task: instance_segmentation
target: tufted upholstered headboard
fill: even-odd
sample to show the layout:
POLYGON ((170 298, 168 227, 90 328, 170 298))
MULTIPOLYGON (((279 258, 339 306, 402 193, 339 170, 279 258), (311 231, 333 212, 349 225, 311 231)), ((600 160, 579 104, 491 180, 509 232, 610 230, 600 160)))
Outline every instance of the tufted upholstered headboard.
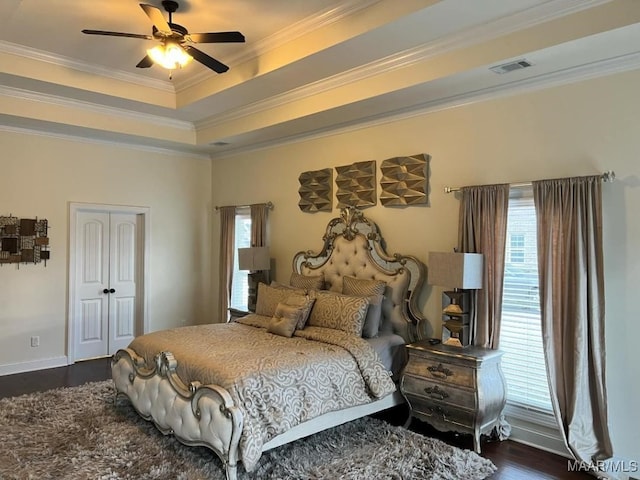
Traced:
POLYGON ((365 217, 362 211, 349 207, 342 210, 340 217, 332 219, 328 224, 323 238, 324 244, 321 252, 305 251, 298 252, 293 258, 293 271, 305 275, 316 275, 323 274, 327 289, 338 292, 342 291, 343 276, 349 276, 361 279, 373 279, 385 281, 387 285, 382 306, 383 317, 381 331, 392 331, 403 337, 407 343, 420 339, 422 330, 420 322, 424 320, 416 304, 420 288, 424 280, 425 270, 424 266, 416 257, 400 254, 388 255, 377 225, 365 217))

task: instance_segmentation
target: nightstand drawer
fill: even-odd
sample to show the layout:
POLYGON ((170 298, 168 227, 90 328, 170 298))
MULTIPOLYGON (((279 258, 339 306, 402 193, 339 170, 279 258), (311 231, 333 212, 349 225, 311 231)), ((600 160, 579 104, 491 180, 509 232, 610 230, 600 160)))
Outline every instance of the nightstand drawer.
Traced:
MULTIPOLYGON (((447 425, 452 426, 456 425, 461 427, 474 429, 475 411, 455 407, 412 395, 406 395, 411 405, 412 411, 420 416, 437 428, 442 428, 447 425)), ((451 429, 447 427, 444 429, 451 429)))
POLYGON ((407 394, 411 394, 427 398, 431 400, 439 400, 452 405, 472 409, 476 409, 475 396, 475 391, 471 389, 465 389, 439 382, 432 381, 406 374, 403 378, 402 390, 407 394))
POLYGON ((435 379, 444 382, 471 388, 474 388, 475 382, 473 369, 438 361, 436 359, 420 357, 412 355, 406 367, 405 373, 429 379, 435 379))

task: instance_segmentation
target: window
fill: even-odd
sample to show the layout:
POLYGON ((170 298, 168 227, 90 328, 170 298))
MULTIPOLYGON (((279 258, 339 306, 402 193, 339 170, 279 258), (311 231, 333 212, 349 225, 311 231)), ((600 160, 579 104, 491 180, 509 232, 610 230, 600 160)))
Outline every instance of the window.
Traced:
POLYGON ((509 235, 509 252, 508 257, 511 263, 524 263, 525 259, 525 235, 522 233, 512 233, 509 235))
POLYGON ((248 308, 248 272, 239 270, 238 253, 239 248, 250 247, 251 237, 251 218, 249 209, 237 209, 235 220, 235 237, 234 260, 234 268, 232 282, 232 289, 230 303, 230 307, 246 311, 248 308))
POLYGON ((542 342, 540 306, 537 260, 536 217, 533 199, 530 193, 526 194, 523 190, 515 190, 522 196, 510 199, 507 229, 508 243, 505 264, 500 347, 505 353, 502 364, 507 383, 507 401, 511 405, 544 413, 552 413, 542 342))

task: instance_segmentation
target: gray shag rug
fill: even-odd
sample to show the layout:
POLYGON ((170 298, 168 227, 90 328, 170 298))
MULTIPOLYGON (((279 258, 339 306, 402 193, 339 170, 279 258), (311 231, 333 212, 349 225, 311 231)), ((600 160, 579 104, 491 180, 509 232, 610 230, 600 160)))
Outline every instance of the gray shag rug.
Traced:
MULTIPOLYGON (((111 380, 0 400, 0 479, 112 480, 129 479, 188 480, 225 479, 222 463, 211 451, 203 447, 185 447, 173 437, 162 435, 153 424, 140 418, 125 398, 120 397, 114 406, 114 390, 111 380)), ((366 417, 263 453, 256 471, 248 473, 239 465, 238 479, 416 479, 477 480, 486 478, 497 469, 491 462, 468 450, 463 450, 376 419, 366 417)))

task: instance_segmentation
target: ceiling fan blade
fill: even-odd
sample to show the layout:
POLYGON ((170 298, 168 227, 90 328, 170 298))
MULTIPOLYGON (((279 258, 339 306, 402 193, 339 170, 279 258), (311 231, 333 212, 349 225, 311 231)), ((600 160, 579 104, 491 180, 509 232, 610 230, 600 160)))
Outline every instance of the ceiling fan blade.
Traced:
POLYGON ((101 35, 110 36, 125 37, 142 39, 149 40, 153 40, 153 37, 150 35, 137 34, 118 32, 95 30, 84 29, 82 32, 83 33, 91 35, 101 35))
POLYGON ((138 68, 150 68, 153 64, 154 63, 152 59, 147 55, 135 66, 138 68))
POLYGON ((159 9, 152 5, 146 4, 140 4, 140 6, 148 16, 152 23, 158 30, 162 34, 166 36, 171 36, 172 32, 171 28, 165 19, 162 13, 159 9))
POLYGON ((183 46, 184 50, 196 60, 211 69, 218 73, 222 73, 226 72, 229 68, 228 66, 211 57, 203 52, 189 45, 183 46))
POLYGON ((237 31, 231 31, 227 32, 220 32, 198 33, 192 33, 188 35, 188 38, 195 43, 218 43, 245 42, 245 38, 243 34, 237 31))

